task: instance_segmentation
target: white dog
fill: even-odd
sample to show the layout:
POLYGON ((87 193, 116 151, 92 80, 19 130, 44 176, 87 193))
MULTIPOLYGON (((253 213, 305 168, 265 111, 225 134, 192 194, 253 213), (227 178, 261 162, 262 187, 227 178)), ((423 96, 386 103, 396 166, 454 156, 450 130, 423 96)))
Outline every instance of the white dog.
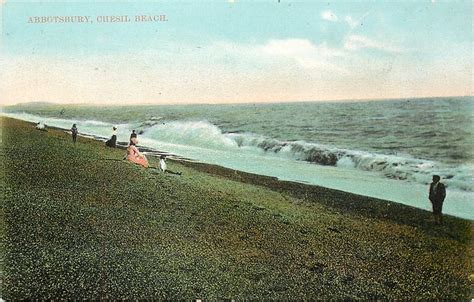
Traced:
POLYGON ((167 168, 166 163, 166 157, 165 155, 161 155, 160 158, 160 170, 163 172, 165 172, 167 168))

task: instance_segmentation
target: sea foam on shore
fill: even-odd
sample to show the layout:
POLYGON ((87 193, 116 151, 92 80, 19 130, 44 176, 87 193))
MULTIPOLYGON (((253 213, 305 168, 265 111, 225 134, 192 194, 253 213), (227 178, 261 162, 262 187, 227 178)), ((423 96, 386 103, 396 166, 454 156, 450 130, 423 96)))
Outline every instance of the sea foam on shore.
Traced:
MULTIPOLYGON (((449 179, 443 179, 448 188, 448 195, 444 208, 445 213, 474 220, 474 192, 471 187, 472 169, 467 166, 459 166, 456 171, 430 161, 404 157, 381 155, 370 152, 359 152, 296 142, 283 143, 274 140, 269 142, 261 137, 246 138, 245 134, 224 133, 217 127, 206 122, 164 122, 151 121, 139 136, 140 145, 156 149, 206 163, 215 164, 234 169, 258 174, 277 177, 280 179, 307 183, 397 202, 431 211, 431 206, 427 198, 428 185, 432 174, 439 174, 449 179), (306 159, 310 155, 318 161, 330 161, 323 164, 306 159)), ((2 115, 29 121, 41 121, 51 126, 68 129, 72 123, 77 123, 80 133, 107 138, 113 123, 91 120, 79 121, 57 118, 49 118, 28 114, 4 113, 2 115)), ((117 125, 119 141, 127 141, 129 134, 138 125, 125 123, 117 125)))

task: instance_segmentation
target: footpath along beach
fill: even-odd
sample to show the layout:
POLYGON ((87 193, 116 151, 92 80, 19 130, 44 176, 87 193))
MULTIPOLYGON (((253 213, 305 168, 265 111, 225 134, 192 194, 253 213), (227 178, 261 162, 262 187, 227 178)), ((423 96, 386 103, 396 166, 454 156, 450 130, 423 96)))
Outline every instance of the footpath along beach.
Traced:
MULTIPOLYGON (((435 226, 430 212, 390 202, 310 185, 282 181, 272 178, 194 162, 168 161, 168 169, 184 172, 181 176, 161 173, 122 161, 125 150, 108 148, 100 141, 80 137, 74 146, 70 134, 52 128, 47 132, 35 130, 34 124, 3 117, 1 121, 1 155, 2 217, 1 222, 2 278, 1 297, 6 300, 33 299, 239 299, 294 299, 431 300, 435 299, 468 300, 473 297, 473 268, 472 221, 446 215, 444 226, 435 226)), ((158 167, 158 159, 149 158, 151 166, 158 167)))

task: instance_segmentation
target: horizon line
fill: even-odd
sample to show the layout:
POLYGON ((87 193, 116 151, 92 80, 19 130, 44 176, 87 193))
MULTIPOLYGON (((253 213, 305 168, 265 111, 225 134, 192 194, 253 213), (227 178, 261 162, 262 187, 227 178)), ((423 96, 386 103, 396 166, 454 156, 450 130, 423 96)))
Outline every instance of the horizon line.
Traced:
POLYGON ((278 101, 247 102, 245 101, 241 102, 211 103, 213 102, 191 103, 184 102, 180 103, 156 103, 148 102, 129 104, 120 104, 106 103, 102 104, 94 103, 59 103, 48 101, 37 101, 23 102, 7 105, 3 105, 0 107, 8 107, 26 105, 53 105, 76 106, 117 106, 166 106, 171 105, 175 106, 184 105, 182 106, 191 105, 234 105, 257 104, 278 104, 301 103, 314 103, 319 102, 321 103, 338 102, 342 103, 347 102, 359 102, 382 101, 405 100, 413 100, 433 98, 459 98, 474 97, 474 95, 453 95, 449 96, 431 96, 401 97, 379 98, 368 98, 346 99, 309 100, 290 101, 286 100, 278 101))

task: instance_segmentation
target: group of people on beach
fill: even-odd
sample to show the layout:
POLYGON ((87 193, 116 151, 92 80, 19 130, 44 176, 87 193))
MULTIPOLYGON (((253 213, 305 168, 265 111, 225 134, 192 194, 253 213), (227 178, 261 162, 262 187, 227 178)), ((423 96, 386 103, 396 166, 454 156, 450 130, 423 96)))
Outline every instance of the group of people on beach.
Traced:
MULTIPOLYGON (((445 185, 439 181, 442 179, 439 175, 433 175, 431 184, 430 185, 428 197, 432 205, 432 208, 435 224, 443 224, 442 208, 446 195, 445 185)), ((132 129, 127 149, 127 153, 124 158, 125 159, 131 162, 147 168, 150 166, 145 155, 139 151, 137 145, 138 141, 136 132, 132 129)), ((105 146, 115 148, 117 143, 117 128, 113 126, 113 130, 111 138, 105 142, 105 146)), ((181 175, 181 172, 174 172, 167 170, 166 161, 165 163, 166 158, 164 155, 160 155, 160 171, 181 175)), ((76 124, 73 124, 71 131, 73 143, 76 143, 77 139, 78 131, 76 124)), ((38 127, 40 123, 37 124, 37 129, 42 130, 42 126, 38 127)))
MULTIPOLYGON (((136 145, 137 145, 138 141, 136 132, 133 129, 130 136, 129 143, 127 149, 127 153, 124 159, 142 166, 148 169, 149 165, 148 160, 144 154, 140 152, 136 145)), ((117 128, 113 126, 112 130, 113 130, 111 138, 104 143, 108 147, 115 148, 117 145, 117 128)), ((77 125, 73 123, 71 130, 72 138, 74 144, 77 140, 78 130, 77 125)))
MULTIPOLYGON (((147 159, 145 155, 141 152, 139 150, 137 146, 138 142, 137 134, 135 130, 132 130, 127 148, 127 153, 123 159, 139 165, 145 168, 149 168, 149 164, 147 159)), ((108 147, 115 148, 117 145, 117 128, 113 126, 112 137, 104 143, 108 147)), ((160 155, 160 170, 163 172, 168 172, 168 173, 181 175, 181 172, 174 172, 167 169, 166 160, 166 155, 160 155)), ((77 125, 73 124, 71 131, 73 143, 75 144, 77 140, 78 130, 77 125)))
MULTIPOLYGON (((139 151, 137 147, 138 139, 135 130, 131 132, 127 149, 127 153, 124 158, 125 159, 131 162, 147 168, 149 167, 148 161, 145 155, 139 151)), ((111 138, 104 143, 108 147, 115 148, 117 144, 117 128, 113 126, 112 130, 113 130, 111 138)))

